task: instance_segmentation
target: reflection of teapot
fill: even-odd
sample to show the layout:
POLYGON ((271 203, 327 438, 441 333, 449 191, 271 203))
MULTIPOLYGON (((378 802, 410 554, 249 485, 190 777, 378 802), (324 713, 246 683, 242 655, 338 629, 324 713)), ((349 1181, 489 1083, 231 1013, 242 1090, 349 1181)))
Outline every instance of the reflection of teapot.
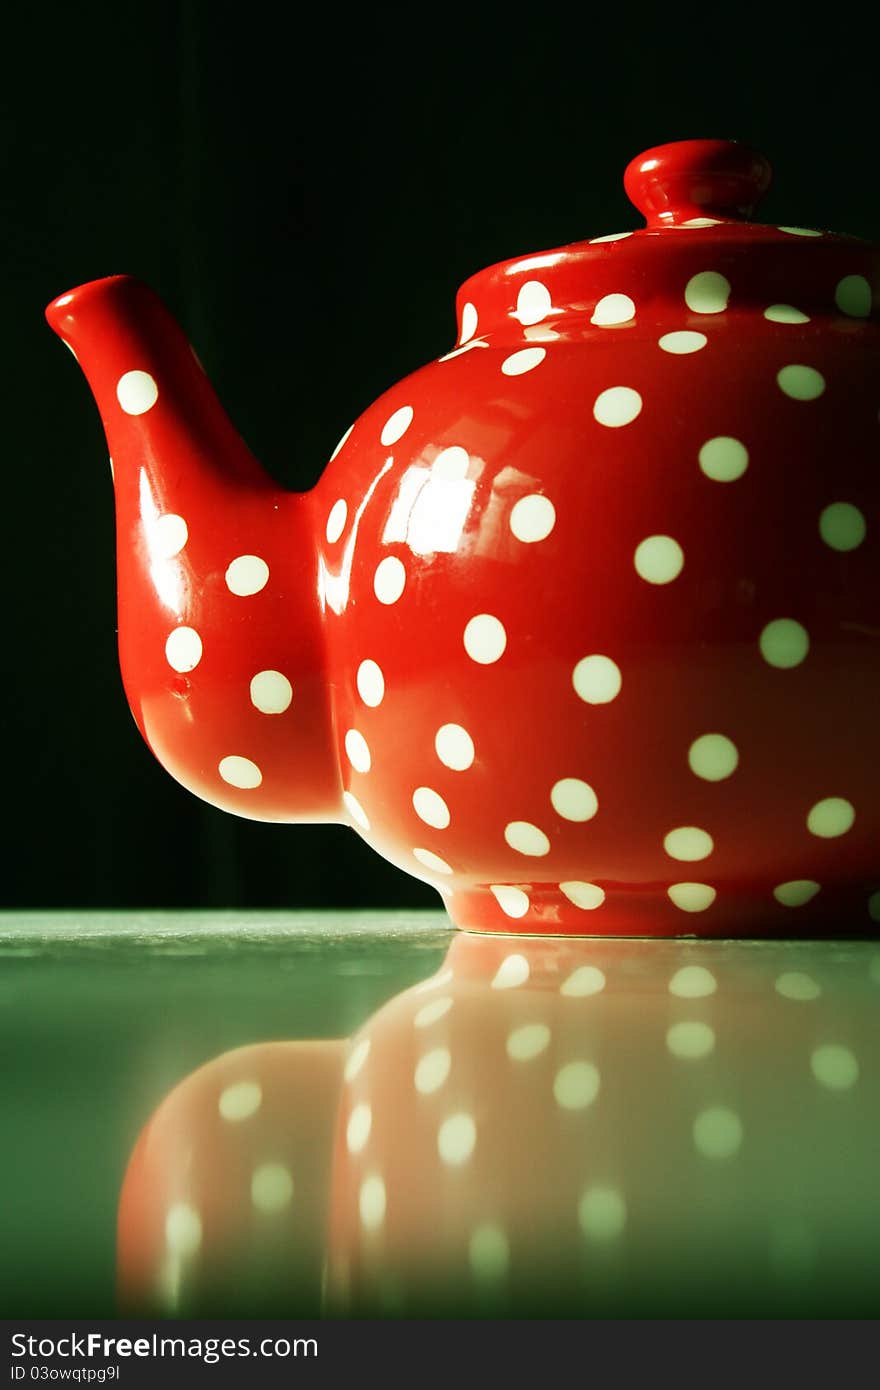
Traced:
POLYGON ((292 496, 271 483, 232 429, 180 330, 146 286, 122 276, 87 284, 53 301, 48 319, 81 361, 99 402, 114 463, 118 521, 120 648, 125 687, 140 730, 159 759, 188 788, 216 805, 258 820, 347 821, 386 857, 441 890, 455 924, 484 930, 616 935, 799 935, 868 929, 880 916, 880 815, 874 773, 880 752, 878 626, 877 332, 869 317, 878 264, 873 248, 845 237, 743 221, 770 179, 767 162, 736 144, 699 140, 657 148, 629 166, 626 185, 649 226, 496 265, 470 278, 458 293, 458 346, 390 390, 347 431, 315 489, 292 496))
POLYGON ((799 945, 549 940, 515 942, 467 935, 456 938, 439 973, 384 1006, 349 1043, 275 1043, 227 1052, 179 1084, 146 1125, 129 1164, 119 1208, 119 1285, 126 1312, 235 1315, 500 1310, 534 1314, 803 1312, 876 1306, 880 1253, 880 1212, 875 1163, 878 1135, 877 1020, 865 948, 841 944, 818 955, 799 945))

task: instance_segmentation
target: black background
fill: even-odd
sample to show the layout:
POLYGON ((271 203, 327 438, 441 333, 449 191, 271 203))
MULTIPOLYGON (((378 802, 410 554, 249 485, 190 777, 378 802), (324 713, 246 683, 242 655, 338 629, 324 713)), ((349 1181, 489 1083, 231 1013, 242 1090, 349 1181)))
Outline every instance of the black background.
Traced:
POLYGON ((437 6, 399 9, 156 2, 149 3, 4 10, 0 195, 2 443, 2 786, 6 810, 0 899, 8 906, 440 905, 433 891, 389 867, 347 830, 242 823, 202 804, 172 783, 141 742, 127 710, 116 666, 112 496, 98 413, 72 360, 42 322, 43 305, 78 282, 126 271, 148 280, 179 316, 236 424, 269 471, 291 487, 311 486, 340 435, 364 407, 395 381, 453 345, 453 295, 461 279, 488 262, 638 224, 621 188, 622 167, 641 149, 662 141, 705 135, 741 138, 768 153, 777 181, 762 207, 763 220, 877 236, 877 25, 850 7, 824 10, 659 7, 649 19, 633 7, 575 7, 437 6))

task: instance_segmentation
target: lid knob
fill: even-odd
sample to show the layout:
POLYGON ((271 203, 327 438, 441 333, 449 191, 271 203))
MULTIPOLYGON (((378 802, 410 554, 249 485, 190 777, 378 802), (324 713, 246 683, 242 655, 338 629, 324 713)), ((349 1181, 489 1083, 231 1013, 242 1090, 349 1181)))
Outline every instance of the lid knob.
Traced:
POLYGON ((772 177, 772 168, 764 156, 738 142, 717 140, 692 140, 669 143, 649 149, 632 160, 625 170, 624 185, 628 197, 644 216, 649 227, 681 225, 697 218, 737 219, 748 220, 761 196, 768 190, 772 177))

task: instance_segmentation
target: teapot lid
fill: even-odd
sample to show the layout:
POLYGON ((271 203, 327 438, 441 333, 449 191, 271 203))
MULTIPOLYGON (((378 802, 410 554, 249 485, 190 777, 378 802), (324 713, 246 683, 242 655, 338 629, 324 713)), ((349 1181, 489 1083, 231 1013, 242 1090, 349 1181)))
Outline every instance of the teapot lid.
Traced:
POLYGON ((624 173, 625 192, 647 221, 643 229, 613 233, 492 265, 465 280, 457 295, 459 338, 455 354, 482 343, 486 335, 523 338, 536 343, 559 336, 586 318, 586 327, 611 328, 632 324, 647 305, 662 313, 664 300, 676 302, 687 317, 757 306, 778 322, 805 323, 816 314, 843 315, 851 320, 869 317, 880 270, 879 248, 857 238, 794 226, 767 226, 750 220, 758 201, 771 184, 772 170, 767 158, 737 141, 691 140, 655 146, 632 159, 624 173))
MULTIPOLYGON (((741 222, 749 220, 758 202, 772 182, 772 170, 768 160, 761 154, 738 142, 715 140, 690 140, 653 147, 631 160, 624 173, 624 187, 630 200, 645 217, 648 228, 718 226, 727 221, 741 222)), ((781 229, 802 234, 804 229, 781 229)))

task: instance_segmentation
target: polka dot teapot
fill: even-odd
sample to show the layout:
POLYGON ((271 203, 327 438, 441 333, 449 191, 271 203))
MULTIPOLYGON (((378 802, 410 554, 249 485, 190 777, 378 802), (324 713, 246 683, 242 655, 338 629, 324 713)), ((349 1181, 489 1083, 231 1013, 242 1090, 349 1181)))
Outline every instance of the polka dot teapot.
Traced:
POLYGON ((389 390, 344 435, 318 485, 305 495, 283 492, 261 469, 230 425, 184 336, 149 288, 126 276, 91 282, 53 301, 48 320, 81 362, 99 403, 116 470, 121 668, 135 720, 154 754, 184 786, 215 805, 257 820, 347 822, 390 861, 439 888, 454 924, 482 931, 616 935, 854 935, 880 921, 880 613, 877 327, 871 316, 878 253, 852 238, 745 221, 770 179, 766 161, 738 144, 696 140, 654 148, 630 163, 624 183, 649 225, 499 264, 477 273, 458 291, 458 346, 389 390))

